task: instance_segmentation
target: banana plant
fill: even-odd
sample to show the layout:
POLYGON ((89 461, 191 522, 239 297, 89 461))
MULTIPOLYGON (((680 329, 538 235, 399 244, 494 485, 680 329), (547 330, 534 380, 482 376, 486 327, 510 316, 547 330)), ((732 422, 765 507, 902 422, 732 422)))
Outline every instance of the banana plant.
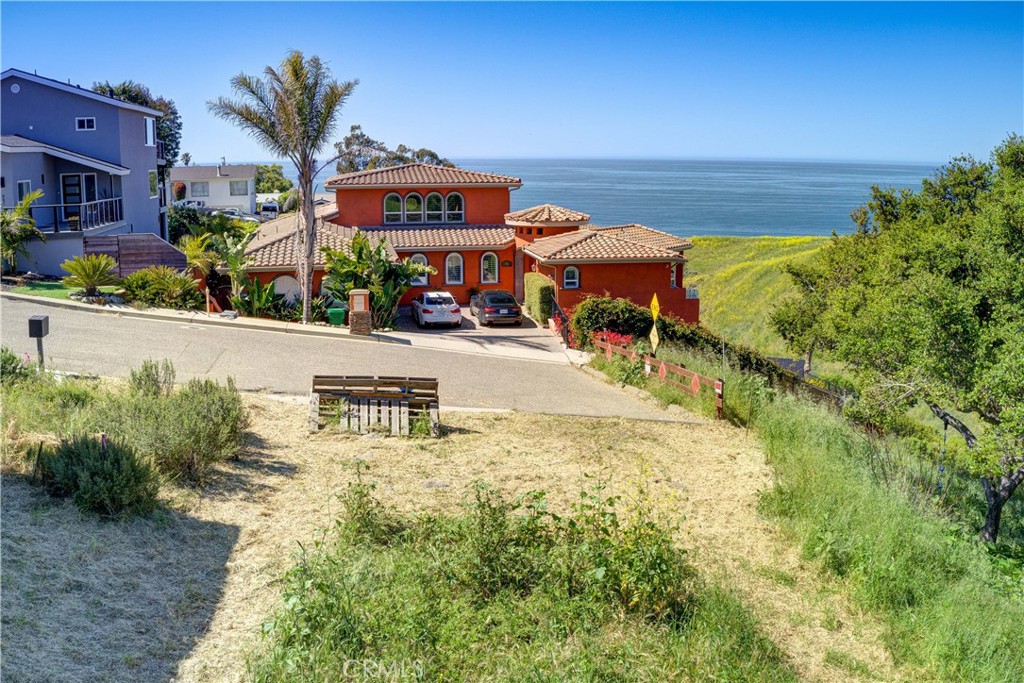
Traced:
POLYGON ((240 297, 249 280, 246 272, 251 264, 251 259, 245 255, 245 250, 256 234, 254 231, 240 238, 228 235, 214 235, 213 240, 213 245, 220 258, 221 262, 228 271, 231 282, 231 290, 232 298, 240 297))

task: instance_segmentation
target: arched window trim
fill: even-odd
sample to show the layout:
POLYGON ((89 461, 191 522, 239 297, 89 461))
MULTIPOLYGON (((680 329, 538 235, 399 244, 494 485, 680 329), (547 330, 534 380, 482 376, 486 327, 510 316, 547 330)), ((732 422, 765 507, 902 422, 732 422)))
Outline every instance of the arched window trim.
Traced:
POLYGON ((562 289, 580 289, 580 270, 575 266, 568 266, 563 270, 562 289), (570 278, 570 271, 576 276, 574 278, 570 278))
POLYGON ((485 252, 480 259, 480 282, 483 284, 495 284, 499 283, 500 277, 500 261, 497 255, 493 252, 485 252), (485 279, 485 275, 484 260, 491 256, 494 260, 494 280, 489 280, 485 279))
POLYGON ((459 192, 450 192, 445 197, 444 207, 445 213, 445 223, 460 223, 465 222, 465 217, 466 205, 464 196, 459 192), (461 210, 453 213, 459 214, 458 218, 455 218, 449 214, 448 202, 449 198, 453 197, 456 196, 461 200, 461 210))
POLYGON ((301 298, 301 288, 297 279, 292 275, 285 274, 274 277, 271 281, 277 294, 284 294, 289 301, 295 301, 301 298), (295 285, 290 295, 286 294, 278 288, 279 286, 279 282, 287 278, 295 285))
POLYGON ((445 211, 446 201, 439 191, 432 191, 425 196, 423 205, 424 209, 424 219, 426 223, 443 223, 445 218, 445 211), (429 211, 429 203, 432 197, 436 197, 440 203, 440 211, 429 211), (434 214, 438 217, 432 219, 430 214, 434 214))
POLYGON ((465 283, 465 265, 463 256, 457 252, 450 252, 445 259, 445 284, 452 285, 460 285, 465 283), (452 279, 449 264, 452 258, 453 257, 458 258, 459 268, 459 276, 458 280, 452 279))
POLYGON ((383 224, 398 224, 405 222, 404 204, 405 205, 403 197, 398 192, 390 192, 385 195, 383 202, 383 224), (387 207, 388 199, 392 197, 397 197, 399 204, 399 212, 391 212, 387 211, 387 207), (389 213, 393 216, 397 213, 397 220, 388 220, 389 213))
MULTIPOLYGON (((429 274, 423 274, 411 282, 411 286, 418 287, 429 287, 429 274)), ((421 253, 415 253, 410 256, 410 262, 419 263, 418 259, 422 259, 422 265, 429 265, 429 260, 425 254, 421 253)))
POLYGON ((418 192, 411 192, 406 194, 403 200, 403 214, 405 223, 414 224, 423 223, 425 206, 423 198, 418 192), (419 200, 420 206, 420 211, 411 213, 420 215, 418 219, 412 219, 409 217, 410 213, 408 206, 410 199, 415 198, 419 200))

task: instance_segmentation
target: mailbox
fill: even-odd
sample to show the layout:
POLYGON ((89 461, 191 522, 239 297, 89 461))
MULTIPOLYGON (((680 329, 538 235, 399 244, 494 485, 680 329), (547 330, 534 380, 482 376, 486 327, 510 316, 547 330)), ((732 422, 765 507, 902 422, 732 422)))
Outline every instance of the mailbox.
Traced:
POLYGON ((29 318, 29 334, 30 338, 35 338, 40 339, 48 335, 48 316, 42 315, 34 315, 29 318))
POLYGON ((369 311, 369 290, 363 289, 354 289, 350 291, 350 313, 360 313, 369 311))

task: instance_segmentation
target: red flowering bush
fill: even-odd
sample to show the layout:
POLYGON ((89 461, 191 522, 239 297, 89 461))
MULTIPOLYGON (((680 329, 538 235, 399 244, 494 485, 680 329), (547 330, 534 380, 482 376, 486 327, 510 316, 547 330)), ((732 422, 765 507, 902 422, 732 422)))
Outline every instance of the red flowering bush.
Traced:
POLYGON ((604 341, 620 347, 630 347, 633 343, 634 339, 633 335, 609 331, 599 331, 593 333, 592 339, 598 341, 604 341))

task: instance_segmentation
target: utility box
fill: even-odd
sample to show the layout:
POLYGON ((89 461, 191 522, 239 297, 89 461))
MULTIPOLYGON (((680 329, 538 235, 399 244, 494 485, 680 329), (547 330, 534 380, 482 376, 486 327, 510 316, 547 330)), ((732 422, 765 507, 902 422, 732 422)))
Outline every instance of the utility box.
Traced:
POLYGON ((32 338, 40 339, 48 335, 48 316, 42 315, 34 315, 29 318, 29 337, 32 338))

